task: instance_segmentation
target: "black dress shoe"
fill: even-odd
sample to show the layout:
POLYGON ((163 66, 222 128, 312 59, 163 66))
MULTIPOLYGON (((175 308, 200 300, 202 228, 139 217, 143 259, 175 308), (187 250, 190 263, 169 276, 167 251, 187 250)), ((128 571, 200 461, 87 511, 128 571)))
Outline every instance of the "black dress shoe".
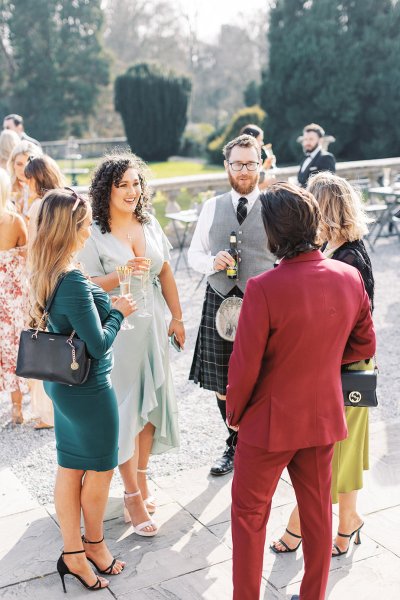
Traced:
POLYGON ((210 469, 210 474, 217 476, 221 476, 230 473, 233 469, 234 464, 235 446, 227 447, 222 457, 218 459, 210 469))

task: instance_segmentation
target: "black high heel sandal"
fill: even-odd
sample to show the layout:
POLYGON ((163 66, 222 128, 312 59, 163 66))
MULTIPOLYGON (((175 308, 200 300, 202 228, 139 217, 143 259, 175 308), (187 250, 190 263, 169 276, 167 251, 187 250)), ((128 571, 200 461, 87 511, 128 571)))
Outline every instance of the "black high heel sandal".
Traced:
MULTIPOLYGON (((123 570, 125 565, 123 565, 121 571, 118 573, 113 573, 112 571, 115 564, 117 560, 116 558, 113 558, 113 560, 109 567, 108 566, 105 570, 101 570, 97 565, 94 560, 90 558, 87 555, 87 560, 91 562, 97 571, 99 573, 103 575, 119 575, 122 571, 123 570)), ((81 537, 83 543, 90 544, 98 544, 103 542, 104 540, 104 535, 103 538, 99 541, 94 542, 87 540, 87 539, 83 534, 81 537)))
POLYGON ((67 592, 64 579, 65 575, 71 575, 80 581, 81 584, 87 589, 92 591, 96 591, 109 586, 107 585, 103 586, 98 576, 95 584, 90 586, 79 574, 70 571, 70 570, 64 561, 63 556, 65 555, 69 555, 85 553, 85 550, 78 550, 80 551, 68 552, 62 552, 58 560, 57 565, 57 570, 61 578, 64 592, 65 593, 67 592))
POLYGON ((351 540, 355 534, 355 539, 354 544, 357 545, 361 545, 360 531, 364 524, 364 523, 360 524, 362 525, 350 534, 343 534, 339 532, 338 531, 337 535, 344 538, 349 538, 349 542, 347 547, 346 550, 342 551, 340 549, 337 545, 338 544, 333 543, 333 547, 336 551, 336 553, 332 553, 332 557, 336 557, 341 556, 347 554, 348 551, 350 547, 351 540))
POLYGON ((298 544, 295 548, 291 548, 281 539, 280 539, 275 543, 279 543, 281 544, 287 549, 285 550, 280 550, 276 548, 273 544, 270 545, 270 549, 277 554, 284 553, 282 554, 288 553, 292 553, 298 550, 302 542, 302 536, 301 536, 294 534, 286 528, 286 532, 291 536, 300 540, 298 544))

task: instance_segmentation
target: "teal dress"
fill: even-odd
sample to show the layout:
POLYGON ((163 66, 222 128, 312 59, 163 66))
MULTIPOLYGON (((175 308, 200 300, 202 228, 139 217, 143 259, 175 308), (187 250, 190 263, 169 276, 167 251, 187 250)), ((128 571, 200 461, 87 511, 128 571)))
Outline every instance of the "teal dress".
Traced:
POLYGON ((118 310, 112 309, 109 297, 102 289, 91 283, 79 270, 71 270, 61 283, 51 308, 48 323, 48 331, 69 334, 75 329, 77 336, 85 342, 92 361, 89 377, 84 384, 77 386, 70 386, 52 382, 45 382, 44 387, 54 406, 55 432, 58 464, 66 468, 82 470, 107 471, 118 465, 118 408, 110 377, 113 363, 112 345, 123 321, 123 316, 118 310))
MULTIPOLYGON (((133 277, 131 289, 139 309, 128 318, 134 329, 121 331, 114 343, 114 366, 111 377, 118 403, 120 425, 119 442, 119 464, 123 464, 133 456, 135 445, 135 438, 147 423, 153 423, 155 430, 151 454, 158 454, 177 448, 179 444, 178 412, 171 372, 164 300, 158 276, 165 262, 169 260, 171 246, 156 218, 150 215, 149 222, 143 225, 145 240, 145 256, 151 260, 150 279, 147 296, 147 309, 151 316, 142 318, 138 314, 143 307, 143 297, 140 285, 140 278, 133 277)), ((117 266, 125 264, 134 257, 133 251, 111 233, 102 233, 98 224, 93 224, 91 237, 77 257, 86 273, 92 277, 104 276, 115 271, 117 266)), ((109 295, 119 295, 120 291, 118 287, 111 291, 109 295)))

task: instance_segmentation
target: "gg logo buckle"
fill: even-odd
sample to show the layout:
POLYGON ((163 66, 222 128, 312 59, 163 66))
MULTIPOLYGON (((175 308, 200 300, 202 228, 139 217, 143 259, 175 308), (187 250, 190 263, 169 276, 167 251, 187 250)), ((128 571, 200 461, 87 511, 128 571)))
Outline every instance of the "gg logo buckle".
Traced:
POLYGON ((362 396, 360 392, 356 391, 352 391, 349 395, 349 399, 351 403, 356 404, 358 404, 361 400, 362 396))

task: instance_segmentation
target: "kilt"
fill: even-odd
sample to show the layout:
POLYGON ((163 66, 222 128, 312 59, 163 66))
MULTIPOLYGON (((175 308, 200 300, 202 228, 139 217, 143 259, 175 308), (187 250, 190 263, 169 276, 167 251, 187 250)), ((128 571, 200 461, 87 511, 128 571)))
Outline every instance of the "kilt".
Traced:
POLYGON ((189 379, 193 381, 205 389, 217 392, 222 395, 226 394, 229 361, 233 348, 233 342, 227 341, 220 337, 216 329, 215 322, 215 318, 217 311, 223 300, 227 297, 235 295, 242 298, 243 294, 239 288, 235 287, 231 291, 227 296, 223 297, 217 294, 208 283, 207 284, 200 325, 190 372, 189 379))

